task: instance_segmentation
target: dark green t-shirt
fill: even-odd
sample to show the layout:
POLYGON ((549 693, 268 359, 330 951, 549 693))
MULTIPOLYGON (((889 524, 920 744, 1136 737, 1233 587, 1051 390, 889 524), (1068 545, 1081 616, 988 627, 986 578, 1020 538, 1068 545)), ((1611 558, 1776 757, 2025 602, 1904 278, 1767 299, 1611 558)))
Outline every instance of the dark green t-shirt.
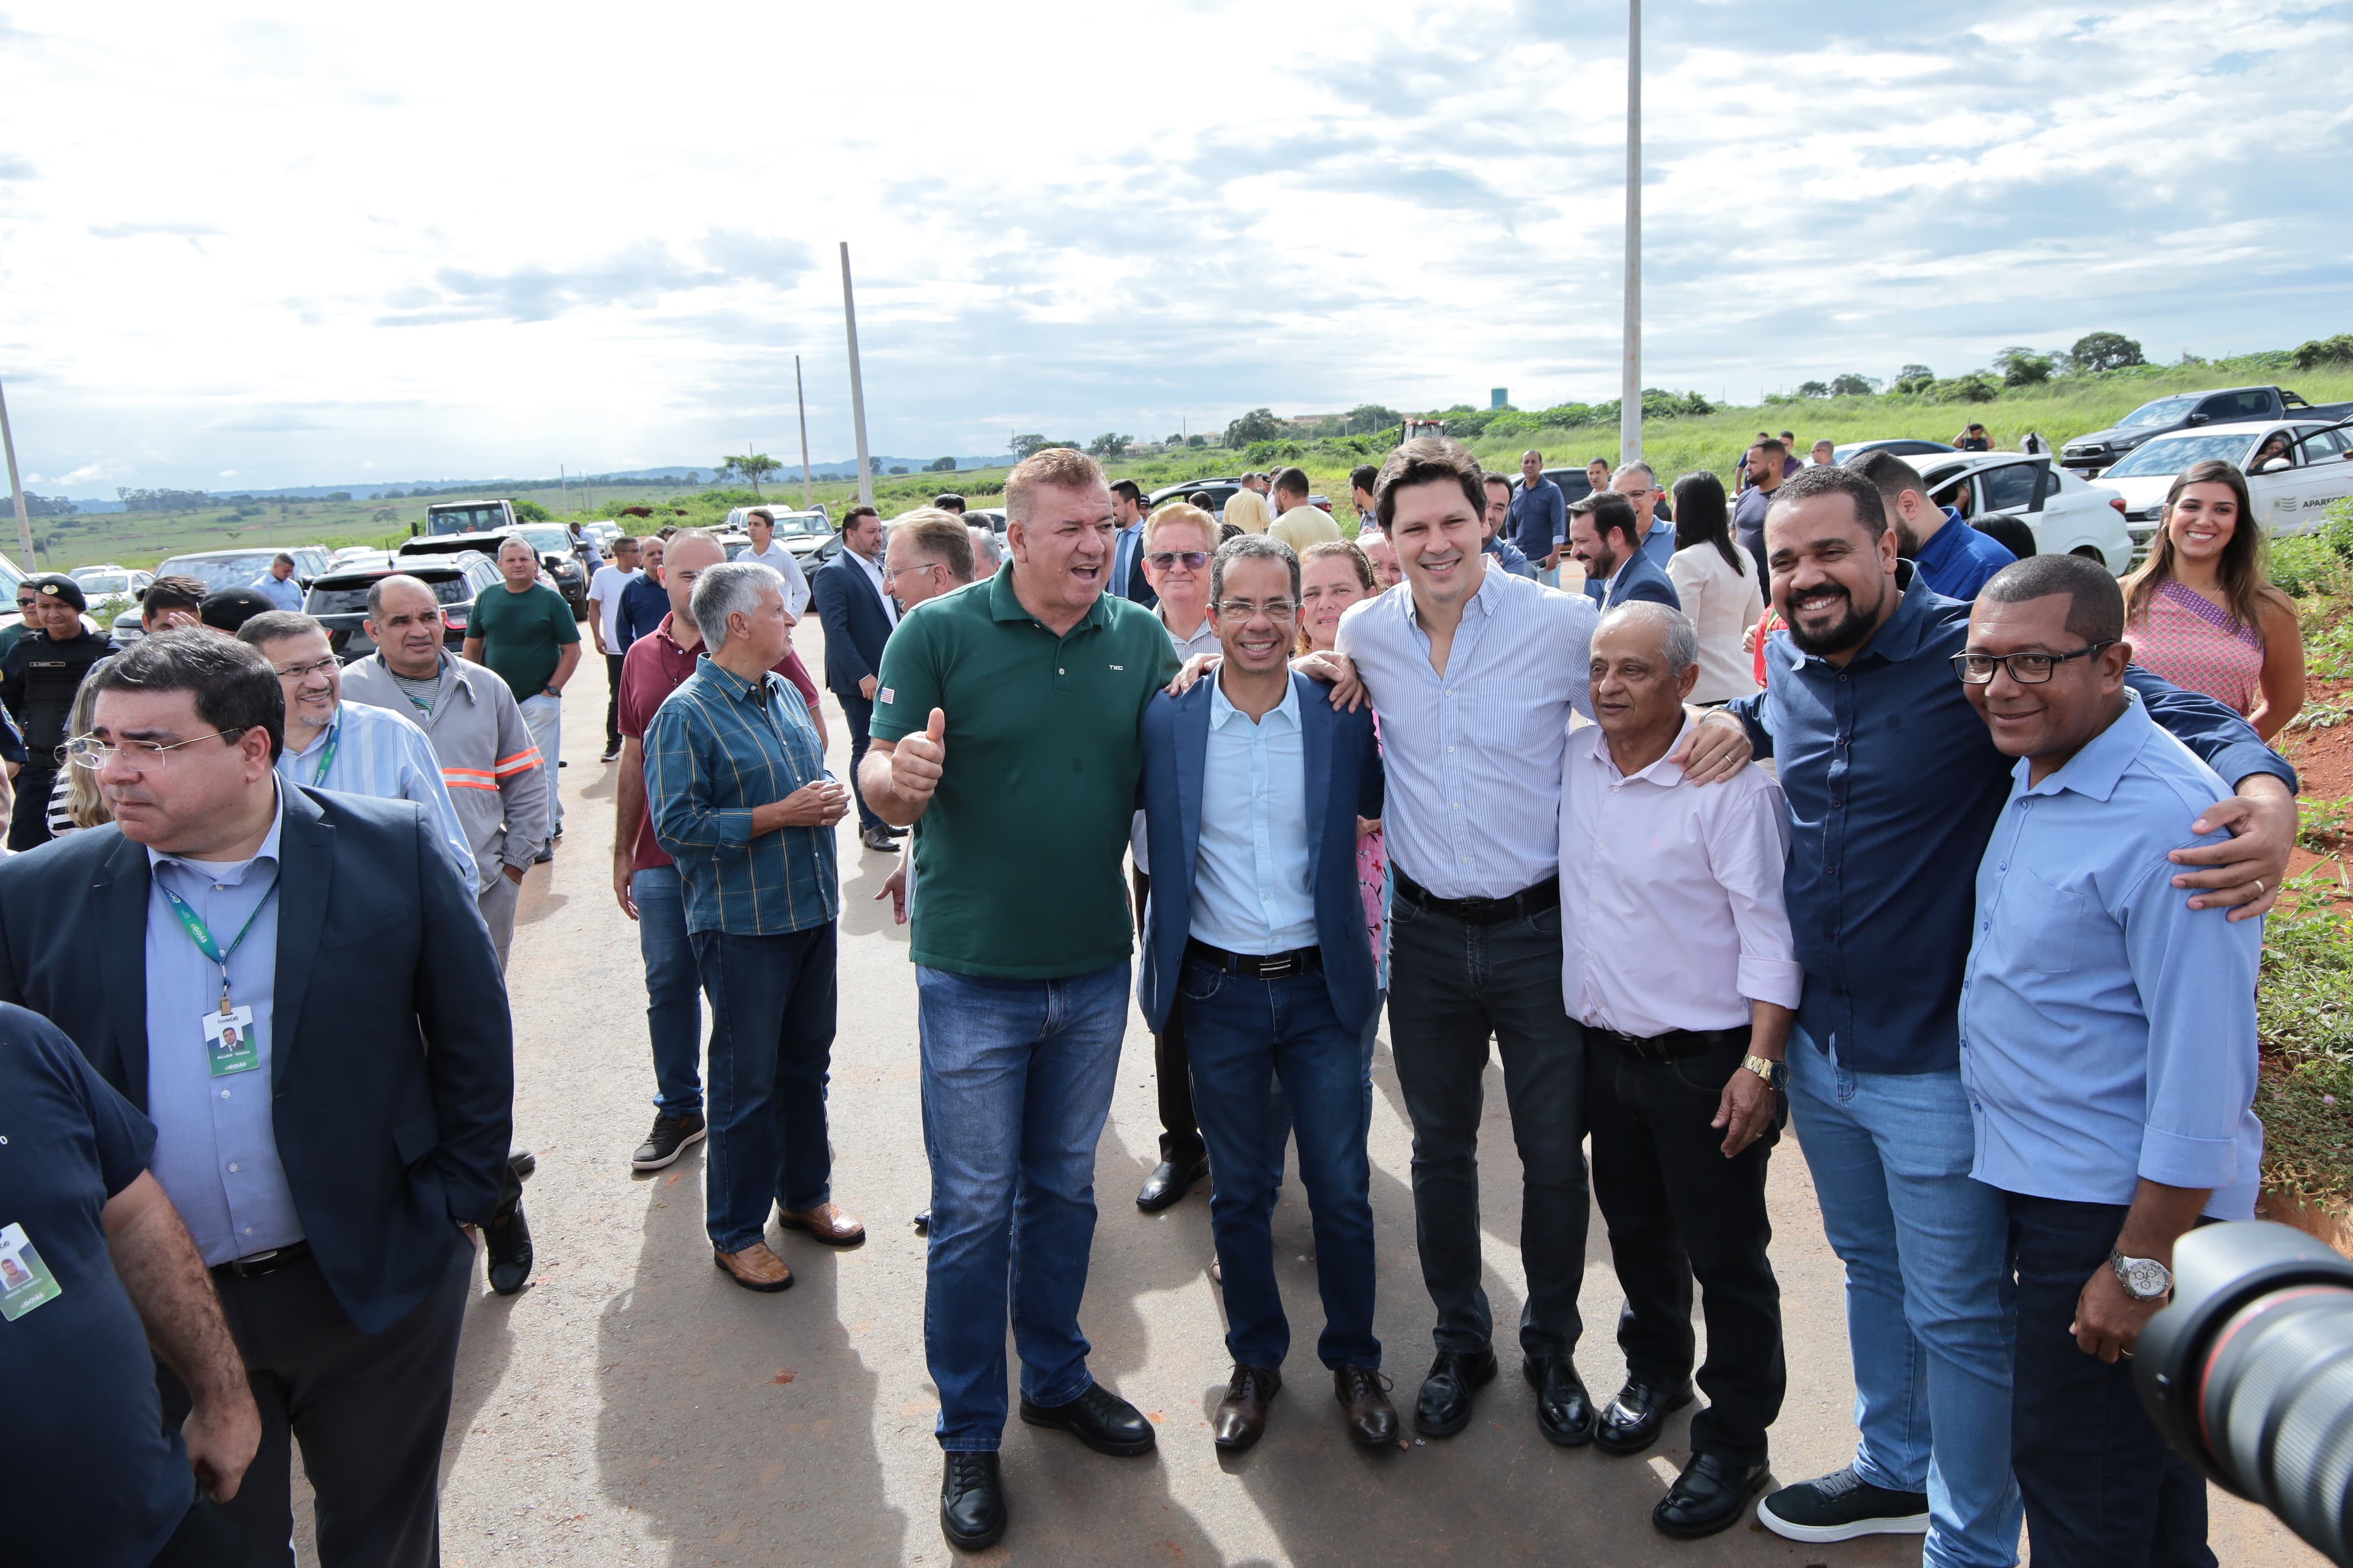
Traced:
POLYGON ((580 641, 580 634, 569 606, 560 593, 540 583, 517 595, 502 582, 477 597, 467 636, 482 639, 484 663, 506 681, 519 701, 543 692, 558 664, 561 647, 580 641))
POLYGON ((1140 721, 1147 703, 1178 667, 1166 630, 1149 610, 1106 594, 1066 637, 1057 637, 1018 604, 1009 571, 917 606, 903 618, 884 647, 871 733, 892 742, 925 729, 932 708, 944 710, 945 757, 941 783, 914 831, 911 957, 926 967, 991 978, 1052 979, 1092 973, 1125 961, 1132 950, 1129 904, 1122 869, 1141 771, 1140 721))

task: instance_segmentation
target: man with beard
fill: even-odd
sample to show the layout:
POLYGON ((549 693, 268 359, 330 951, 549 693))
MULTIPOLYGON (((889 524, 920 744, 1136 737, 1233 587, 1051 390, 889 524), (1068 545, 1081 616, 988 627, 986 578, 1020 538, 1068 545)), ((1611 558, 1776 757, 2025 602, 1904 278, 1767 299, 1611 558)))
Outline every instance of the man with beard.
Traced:
MULTIPOLYGON (((1968 607, 1914 581, 1875 485, 1852 469, 1812 467, 1769 492, 1774 603, 1789 629, 1768 646, 1767 690, 1730 704, 1762 755, 1773 755, 1793 826, 1785 895, 1805 985, 1789 1047, 1791 1106, 1832 1246, 1846 1266, 1848 1322, 1862 1440, 1850 1467, 1767 1496, 1757 1517, 1783 1537, 1817 1542, 1879 1532, 1926 1533, 1925 1563, 2002 1565, 2015 1561, 2021 1507, 2010 1460, 2011 1337, 2006 1269, 2007 1220, 2000 1193, 1970 1179, 1976 1138, 1960 1070, 1957 1016, 1974 923, 1974 873, 2010 789, 2011 762, 1993 744, 1949 664, 1966 643, 1968 607)), ((2151 714, 2239 791, 2181 826, 2190 836, 2228 828, 2240 837, 2172 853, 2189 907, 2260 913, 2274 900, 2295 831, 2294 773, 2228 709, 2136 670, 2126 676, 2151 714)))
POLYGON ((1733 518, 1736 540, 1756 561, 1759 583, 1768 583, 1770 578, 1763 534, 1764 520, 1776 490, 1781 486, 1788 451, 1781 442, 1761 434, 1743 458, 1744 486, 1735 504, 1733 518))
POLYGON ((1880 448, 1860 456, 1850 467, 1878 488, 1903 558, 1912 562, 1920 580, 1933 592, 1958 600, 1973 600, 1985 582, 2018 558, 1997 540, 1969 525, 1956 509, 1939 507, 1928 499, 1926 481, 1905 458, 1880 448))

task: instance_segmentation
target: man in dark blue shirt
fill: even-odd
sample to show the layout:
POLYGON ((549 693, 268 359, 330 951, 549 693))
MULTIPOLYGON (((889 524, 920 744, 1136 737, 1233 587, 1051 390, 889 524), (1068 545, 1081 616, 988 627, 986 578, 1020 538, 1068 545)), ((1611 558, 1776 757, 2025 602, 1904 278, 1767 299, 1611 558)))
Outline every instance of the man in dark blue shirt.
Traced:
POLYGON ((0 1004, 0 1347, 5 1347, 11 1421, 0 1447, 11 1500, 0 1553, 12 1562, 134 1568, 248 1563, 249 1546, 196 1487, 224 1500, 235 1494, 259 1442, 260 1423, 241 1362, 200 1258, 170 1201, 146 1168, 156 1140, 153 1125, 100 1078, 62 1032, 36 1014, 0 1004), (194 1394, 194 1409, 182 1430, 165 1429, 149 1344, 194 1394))
POLYGON ((1541 453, 1530 449, 1522 456, 1522 482, 1511 497, 1508 532, 1528 561, 1542 567, 1548 584, 1556 580, 1560 549, 1567 538, 1566 499, 1558 486, 1543 477, 1541 453))
POLYGON ((1901 556, 1914 563, 1919 580, 1932 592, 1956 600, 1973 601, 1983 584, 2018 558, 2001 542, 1968 523, 1955 508, 1940 507, 1928 498, 1926 482, 1906 460, 1886 450, 1875 450, 1859 456, 1851 467, 1878 488, 1891 526, 1897 534, 1901 556))
MULTIPOLYGON (((1862 1442, 1850 1468, 1773 1493, 1758 1510, 1767 1527, 1802 1541, 1926 1529, 1927 1562, 2014 1563, 2021 1511, 2010 1462, 2011 1332, 2005 1290, 2007 1218, 2000 1193, 1972 1181, 1972 1110, 1960 1080, 1957 1010, 1975 921, 1975 873, 2010 786, 2011 762, 1995 748, 1949 663, 1966 641, 1968 606, 1913 581, 1875 485, 1846 468, 1808 468, 1777 489, 1767 522, 1776 606, 1790 626, 1768 646, 1767 691, 1729 705, 1747 724, 1758 755, 1774 755, 1793 824, 1785 893, 1805 987, 1790 1051, 1789 1100, 1833 1247, 1843 1260, 1862 1442)), ((2294 834, 2294 774, 2225 707, 2132 671, 2147 710, 2238 789, 2237 796, 2181 825, 2183 838, 2227 826, 2240 837, 2175 854, 2191 907, 2259 913, 2274 899, 2294 834)))
POLYGON ((671 611, 663 576, 663 565, 668 542, 655 535, 641 542, 642 571, 623 588, 615 613, 615 641, 623 655, 638 638, 653 631, 671 611))

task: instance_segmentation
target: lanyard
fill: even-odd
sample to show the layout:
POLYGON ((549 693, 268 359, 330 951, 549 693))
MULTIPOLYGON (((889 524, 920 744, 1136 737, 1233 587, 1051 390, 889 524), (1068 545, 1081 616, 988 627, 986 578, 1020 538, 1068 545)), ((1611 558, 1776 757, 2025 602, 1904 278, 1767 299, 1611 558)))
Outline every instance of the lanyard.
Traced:
POLYGON ((322 787, 322 782, 334 762, 340 738, 341 715, 339 710, 336 720, 331 727, 322 748, 320 760, 312 782, 312 787, 322 787))
POLYGON ((221 1013, 226 1016, 230 1011, 227 961, 241 943, 277 889, 275 878, 227 950, 222 950, 200 914, 168 887, 157 884, 188 936, 205 956, 220 966, 222 980, 221 1013))

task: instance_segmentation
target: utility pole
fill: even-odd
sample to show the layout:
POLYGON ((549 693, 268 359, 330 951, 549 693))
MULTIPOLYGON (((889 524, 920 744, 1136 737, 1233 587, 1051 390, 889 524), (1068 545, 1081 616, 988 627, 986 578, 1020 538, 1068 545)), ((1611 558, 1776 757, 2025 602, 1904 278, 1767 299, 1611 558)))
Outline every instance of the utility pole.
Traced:
POLYGON ((1620 464, 1641 460, 1642 423, 1641 361, 1641 0, 1629 0, 1628 100, 1622 363, 1620 464))
POLYGON ((0 445, 5 445, 6 464, 24 559, 24 571, 28 574, 38 571, 29 521, 28 510, 20 479, 4 395, 0 395, 0 445))
POLYGON ((863 504, 872 504, 872 483, 862 393, 862 383, 847 241, 839 243, 849 359, 852 397, 860 501, 863 504))
POLYGON ((796 354, 796 373, 797 398, 799 409, 799 424, 804 471, 804 492, 803 511, 810 510, 813 503, 813 492, 806 416, 806 404, 800 356, 796 354))

